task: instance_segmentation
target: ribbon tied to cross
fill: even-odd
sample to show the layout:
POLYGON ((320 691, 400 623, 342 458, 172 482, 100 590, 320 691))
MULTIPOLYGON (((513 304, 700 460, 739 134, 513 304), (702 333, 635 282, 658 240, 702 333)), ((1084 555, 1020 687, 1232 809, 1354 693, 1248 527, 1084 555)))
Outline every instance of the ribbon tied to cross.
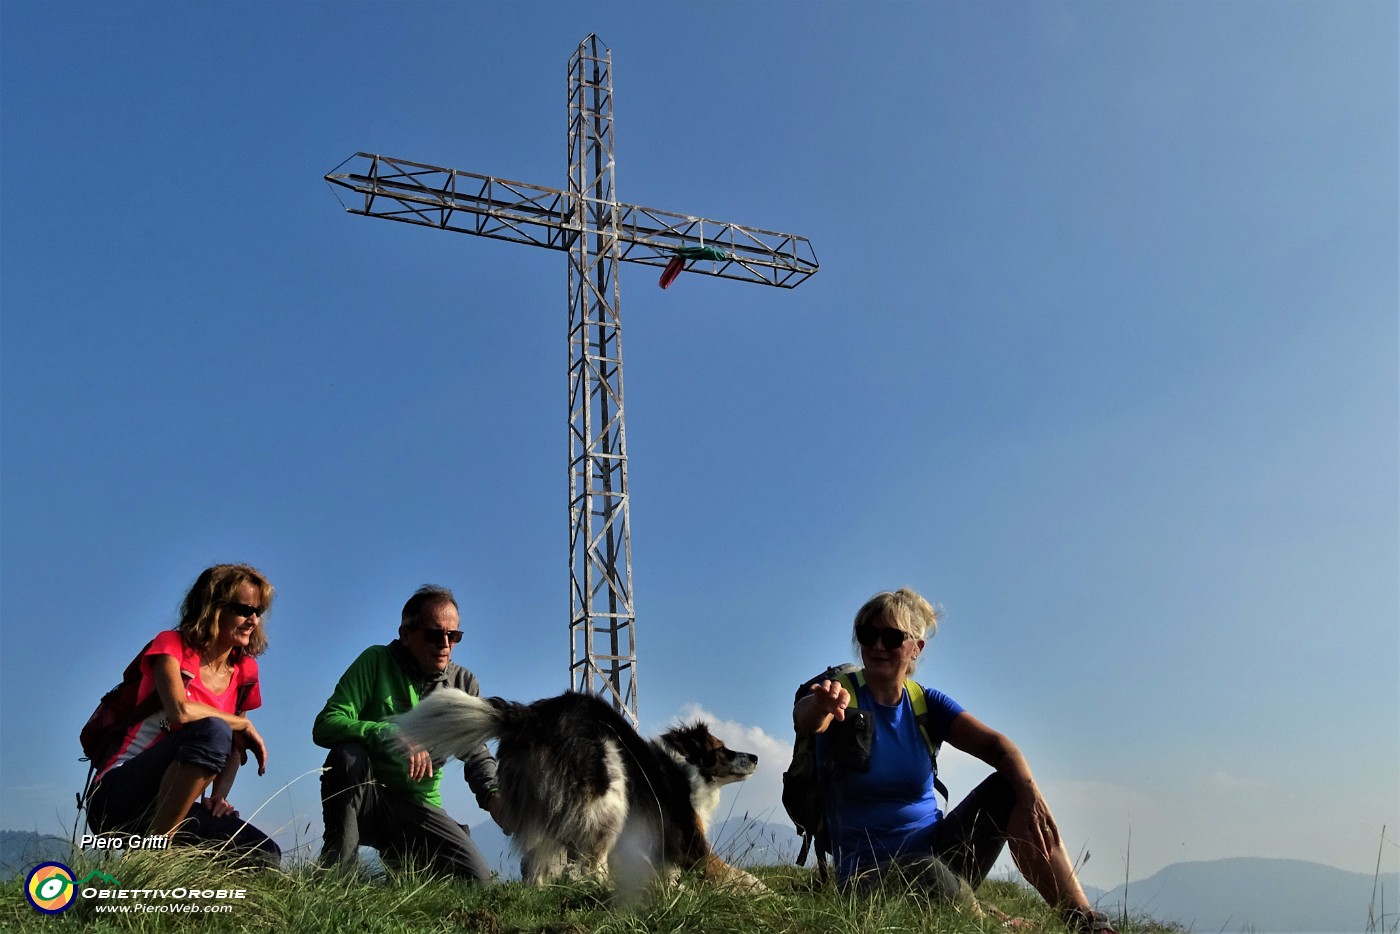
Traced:
POLYGON ((710 246, 689 246, 677 248, 660 277, 659 284, 662 289, 668 288, 686 266, 687 262, 694 260, 726 261, 731 257, 725 250, 710 246))

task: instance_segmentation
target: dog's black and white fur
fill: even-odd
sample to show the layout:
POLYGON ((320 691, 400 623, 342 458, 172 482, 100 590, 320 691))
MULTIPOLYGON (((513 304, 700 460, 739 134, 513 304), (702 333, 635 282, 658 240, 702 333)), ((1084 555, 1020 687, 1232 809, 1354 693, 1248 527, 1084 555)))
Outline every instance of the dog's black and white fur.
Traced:
POLYGON ((442 687, 397 720, 401 741, 427 748, 435 757, 468 754, 488 739, 498 739, 498 773, 504 825, 510 828, 528 880, 539 885, 566 872, 572 865, 600 879, 611 879, 621 895, 636 894, 656 873, 671 881, 683 869, 697 869, 707 878, 763 892, 764 886, 753 876, 722 861, 711 850, 706 832, 723 785, 742 780, 755 770, 758 756, 729 750, 700 722, 672 729, 656 740, 644 740, 618 711, 595 695, 571 692, 526 705, 495 698, 484 699, 442 687))

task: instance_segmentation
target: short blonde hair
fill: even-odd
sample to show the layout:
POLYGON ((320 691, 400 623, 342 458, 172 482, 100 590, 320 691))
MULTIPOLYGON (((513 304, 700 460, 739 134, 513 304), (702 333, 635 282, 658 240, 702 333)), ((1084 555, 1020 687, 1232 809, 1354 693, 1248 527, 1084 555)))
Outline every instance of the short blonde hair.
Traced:
POLYGON ((888 591, 879 593, 869 599, 856 614, 852 629, 852 643, 859 658, 861 646, 855 637, 855 629, 863 625, 873 625, 879 623, 901 630, 909 637, 921 640, 931 639, 936 633, 938 624, 943 615, 943 609, 933 605, 917 592, 907 587, 893 592, 888 591))

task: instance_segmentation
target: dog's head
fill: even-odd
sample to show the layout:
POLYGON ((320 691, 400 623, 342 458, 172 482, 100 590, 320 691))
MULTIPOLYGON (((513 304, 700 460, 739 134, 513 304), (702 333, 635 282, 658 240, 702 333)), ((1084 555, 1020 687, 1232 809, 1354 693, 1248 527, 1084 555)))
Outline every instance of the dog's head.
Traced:
POLYGON ((733 751, 712 735, 707 725, 698 721, 671 729, 662 736, 662 740, 692 765, 709 784, 722 785, 743 780, 755 771, 759 757, 751 753, 733 751))

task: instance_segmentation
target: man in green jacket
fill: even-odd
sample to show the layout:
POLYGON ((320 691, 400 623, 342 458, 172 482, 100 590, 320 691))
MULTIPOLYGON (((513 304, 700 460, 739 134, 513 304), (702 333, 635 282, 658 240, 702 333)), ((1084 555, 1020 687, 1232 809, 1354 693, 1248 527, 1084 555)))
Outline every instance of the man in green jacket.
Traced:
MULTIPOLYGON (((444 760, 433 760, 425 749, 406 749, 395 741, 396 728, 389 719, 410 709, 443 684, 480 696, 478 681, 470 671, 451 662, 452 647, 461 640, 459 609, 450 589, 424 585, 404 605, 397 639, 386 645, 371 646, 358 657, 341 678, 313 725, 313 742, 330 750, 320 784, 325 826, 321 862, 328 867, 355 863, 360 844, 375 848, 390 861, 416 860, 446 874, 481 881, 489 880, 491 871, 465 828, 443 810, 439 786, 444 760)), ((465 760, 465 776, 480 806, 497 819, 496 763, 484 744, 465 760)))

